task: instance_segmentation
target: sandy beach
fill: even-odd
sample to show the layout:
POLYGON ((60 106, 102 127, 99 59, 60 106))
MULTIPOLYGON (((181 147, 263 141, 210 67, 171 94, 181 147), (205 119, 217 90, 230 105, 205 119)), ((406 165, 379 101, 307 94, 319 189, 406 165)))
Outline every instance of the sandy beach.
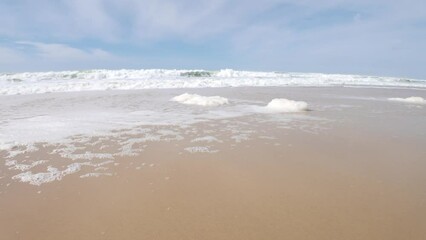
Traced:
POLYGON ((389 100, 389 98, 417 96, 426 98, 426 90, 420 89, 331 87, 240 87, 232 88, 140 90, 61 93, 30 95, 0 96, 2 134, 16 133, 16 139, 22 142, 31 138, 33 142, 0 151, 0 239, 216 239, 405 239, 420 240, 426 238, 426 105, 389 100), (191 93, 203 96, 219 96, 229 100, 228 104, 217 106, 193 106, 169 100, 183 93, 191 93), (287 113, 266 111, 264 107, 275 97, 303 101, 308 104, 309 111, 287 113))
POLYGON ((426 1, 292 0, 123 0, 39 0, 0 0, 0 240, 426 240, 426 1))

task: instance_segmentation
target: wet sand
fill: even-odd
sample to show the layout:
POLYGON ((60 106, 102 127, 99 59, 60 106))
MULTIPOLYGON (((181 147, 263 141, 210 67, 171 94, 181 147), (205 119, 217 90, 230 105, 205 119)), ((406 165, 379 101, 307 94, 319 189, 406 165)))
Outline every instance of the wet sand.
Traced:
MULTIPOLYGON (((261 101, 277 95, 309 102, 312 112, 291 115, 291 122, 284 125, 280 122, 262 117, 244 116, 213 124, 209 122, 193 124, 189 129, 196 131, 209 130, 223 142, 194 144, 191 130, 183 133, 183 140, 149 142, 142 152, 135 156, 114 157, 114 162, 120 164, 108 170, 113 175, 88 178, 79 178, 84 173, 67 175, 61 180, 37 186, 10 180, 12 175, 2 163, 4 178, 0 179, 0 239, 420 239, 426 239, 426 106, 386 102, 387 97, 411 95, 425 96, 425 91, 388 89, 306 88, 238 88, 234 89, 193 90, 194 92, 261 101), (229 128, 230 124, 251 133, 248 139, 236 140, 229 128), (205 153, 192 153, 182 149, 198 145, 208 145, 217 152, 205 153)), ((28 155, 37 160, 46 149, 28 155)))

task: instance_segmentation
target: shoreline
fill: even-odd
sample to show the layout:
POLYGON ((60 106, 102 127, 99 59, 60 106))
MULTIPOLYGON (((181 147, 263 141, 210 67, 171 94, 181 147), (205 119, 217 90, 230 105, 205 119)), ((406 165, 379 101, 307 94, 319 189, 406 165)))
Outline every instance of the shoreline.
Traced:
POLYGON ((78 113, 118 113, 111 119, 85 118, 76 122, 68 121, 69 126, 84 127, 92 121, 99 125, 109 122, 112 135, 77 135, 68 142, 50 143, 33 152, 21 153, 10 159, 5 151, 0 151, 0 212, 0 234, 7 239, 227 239, 423 239, 426 233, 422 226, 426 221, 426 178, 424 174, 426 150, 422 147, 426 142, 425 106, 386 101, 390 97, 426 96, 423 91, 395 89, 299 88, 268 88, 197 89, 190 92, 206 96, 221 96, 229 99, 231 104, 212 108, 184 105, 167 101, 188 90, 146 90, 123 92, 56 94, 14 97, 11 101, 0 105, 6 116, 34 117, 44 114, 50 120, 64 119, 64 114, 78 113), (71 164, 81 163, 80 170, 39 186, 23 183, 11 178, 22 171, 8 169, 19 164, 29 164, 41 160, 48 160, 25 171, 45 172, 49 165, 62 171, 71 164), (247 106, 265 106, 271 99, 279 97, 306 101, 312 112, 268 114, 249 111, 247 106), (128 112, 138 112, 134 120, 125 121, 128 112), (89 173, 108 173, 97 177, 80 177, 89 173), (128 155, 120 155, 126 145, 131 150, 128 155), (16 164, 4 165, 8 160, 17 160, 16 164), (124 131, 111 127, 127 125, 124 131), (86 153, 100 153, 109 155, 83 155, 86 153), (162 115, 175 119, 162 119, 162 115), (37 104, 27 105, 36 99, 37 104), (145 108, 152 112, 140 112, 145 108))

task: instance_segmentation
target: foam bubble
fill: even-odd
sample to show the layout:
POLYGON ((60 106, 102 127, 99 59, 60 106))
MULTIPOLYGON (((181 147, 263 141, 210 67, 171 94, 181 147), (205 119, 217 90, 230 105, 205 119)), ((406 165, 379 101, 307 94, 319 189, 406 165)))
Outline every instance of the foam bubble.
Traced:
POLYGON ((210 147, 206 146, 193 146, 195 147, 190 147, 183 149, 186 151, 192 153, 215 153, 219 151, 217 150, 211 150, 210 147))
POLYGON ((425 88, 426 85, 424 80, 383 77, 352 75, 309 73, 252 72, 248 71, 237 71, 230 69, 226 69, 218 71, 188 70, 175 70, 155 69, 129 70, 124 69, 122 70, 100 70, 78 71, 50 72, 33 72, 10 74, 4 73, 0 73, 0 95, 35 94, 54 92, 65 92, 105 90, 117 89, 118 90, 141 89, 176 88, 232 87, 245 86, 339 86, 343 85, 362 86, 407 87, 418 87, 425 88))
POLYGON ((9 167, 9 170, 13 170, 26 171, 34 167, 45 163, 49 161, 45 160, 41 160, 33 162, 30 164, 18 164, 16 160, 7 160, 5 163, 5 165, 9 167))
POLYGON ((48 166, 47 171, 48 172, 33 173, 29 171, 13 176, 12 179, 16 179, 20 181, 21 182, 28 183, 32 185, 36 185, 39 186, 42 184, 58 180, 61 180, 64 176, 77 172, 81 170, 81 164, 77 163, 73 163, 73 164, 68 165, 66 169, 61 171, 51 166, 48 166))
POLYGON ((96 153, 87 152, 79 154, 73 153, 63 153, 62 152, 61 157, 67 158, 73 160, 77 160, 82 159, 86 160, 99 159, 114 159, 113 155, 109 153, 96 153))
POLYGON ((206 136, 202 137, 198 137, 190 141, 193 142, 205 142, 209 143, 214 142, 222 142, 222 141, 213 136, 206 136))
POLYGON ((388 100, 393 101, 403 102, 407 103, 420 104, 426 104, 426 100, 424 98, 420 97, 412 96, 413 97, 403 98, 388 98, 388 100))
POLYGON ((228 99, 223 97, 218 96, 214 96, 208 97, 195 94, 184 93, 184 94, 175 97, 170 100, 174 101, 179 102, 179 103, 191 105, 208 106, 218 106, 222 105, 227 104, 229 103, 228 99))
POLYGON ((307 111, 308 109, 308 105, 306 102, 302 101, 296 101, 287 99, 279 98, 281 99, 275 98, 277 99, 273 99, 271 102, 270 101, 266 107, 267 110, 273 112, 296 112, 307 111))
POLYGON ((88 174, 81 175, 80 178, 96 177, 97 178, 101 176, 112 176, 112 174, 110 173, 86 173, 88 174))
POLYGON ((14 95, 39 94, 53 92, 68 92, 118 90, 143 89, 176 88, 232 87, 253 86, 358 86, 407 87, 416 87, 425 88, 426 84, 424 80, 384 77, 332 74, 310 73, 253 72, 249 71, 239 71, 228 69, 217 71, 189 70, 146 69, 138 70, 124 69, 122 70, 100 70, 78 71, 48 72, 31 72, 10 74, 6 73, 0 73, 0 95, 14 95))

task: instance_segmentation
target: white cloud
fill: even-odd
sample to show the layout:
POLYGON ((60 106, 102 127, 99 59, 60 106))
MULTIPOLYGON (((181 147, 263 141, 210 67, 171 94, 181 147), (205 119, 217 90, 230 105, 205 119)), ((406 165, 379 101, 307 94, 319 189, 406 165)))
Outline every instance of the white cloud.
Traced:
POLYGON ((34 1, 24 0, 15 2, 9 1, 0 3, 0 33, 17 38, 29 39, 44 36, 61 40, 94 38, 112 42, 129 41, 135 42, 168 38, 178 38, 184 40, 190 40, 209 37, 219 34, 237 32, 241 29, 268 22, 269 12, 278 8, 294 7, 297 11, 281 14, 274 19, 276 24, 300 20, 313 14, 330 9, 364 10, 374 15, 378 15, 390 21, 413 21, 417 19, 425 19, 424 2, 419 0, 412 0, 407 2, 379 0, 374 1, 360 0, 265 0, 261 1, 255 0, 182 0, 178 1, 170 0, 63 0, 54 1, 44 0, 34 1))

